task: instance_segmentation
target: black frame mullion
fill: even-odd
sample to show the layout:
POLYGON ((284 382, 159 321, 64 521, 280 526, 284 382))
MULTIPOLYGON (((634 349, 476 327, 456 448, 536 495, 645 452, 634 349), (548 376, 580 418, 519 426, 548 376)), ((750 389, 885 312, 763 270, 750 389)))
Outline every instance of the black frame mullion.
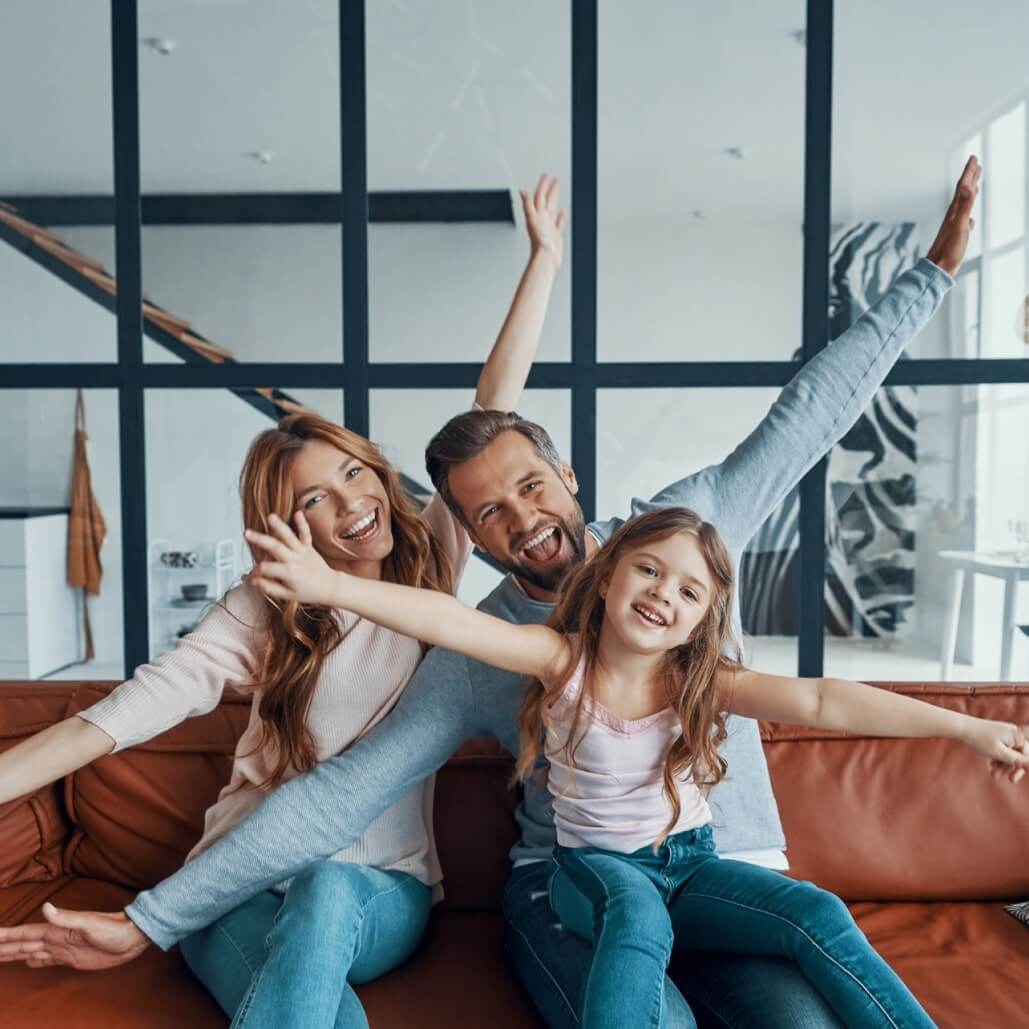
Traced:
POLYGON ((571 458, 578 482, 578 498, 587 522, 596 518, 597 461, 596 446, 597 292, 597 117, 598 93, 598 0, 572 0, 572 127, 572 199, 571 340, 573 375, 572 393, 571 458))
MULTIPOLYGON (((320 388, 339 379, 340 364, 327 362, 288 364, 239 362, 222 364, 171 364, 147 363, 128 370, 114 363, 3 363, 3 388, 39 389, 54 388, 117 388, 121 383, 148 388, 201 388, 260 387, 273 383, 280 388, 320 388)), ((597 388, 631 388, 635 389, 775 387, 785 385, 798 373, 799 362, 766 362, 598 363, 590 375, 597 388)), ((916 385, 929 386, 1012 383, 1029 383, 1029 359, 912 359, 899 362, 886 377, 884 385, 916 385)), ((371 389, 473 388, 482 365, 469 363, 370 363, 367 369, 371 389)), ((571 362, 538 362, 529 372, 528 389, 579 389, 579 368, 571 362)))
MULTIPOLYGON (((117 315, 117 363, 4 363, 3 388, 36 389, 81 387, 118 390, 124 651, 126 673, 147 660, 149 654, 146 473, 144 406, 146 389, 231 389, 245 398, 252 389, 272 384, 283 389, 339 387, 344 391, 346 425, 365 436, 369 433, 370 389, 473 388, 481 368, 477 363, 371 363, 369 351, 368 227, 376 202, 388 204, 378 215, 411 218, 410 195, 368 198, 365 0, 339 0, 341 192, 318 197, 319 218, 342 224, 343 362, 308 363, 146 364, 143 359, 141 226, 144 222, 140 175, 138 16, 136 0, 111 0, 112 112, 114 135, 114 222, 118 290, 115 300, 72 279, 71 273, 7 233, 2 238, 117 315)), ((588 519, 596 516, 598 388, 730 388, 785 385, 799 369, 795 361, 597 363, 598 73, 599 0, 571 0, 572 304, 570 361, 537 363, 529 375, 528 388, 570 390, 572 410, 572 462, 579 480, 579 498, 588 519)), ((828 311, 833 69, 833 0, 807 0, 804 187, 803 362, 812 359, 829 341, 828 311)), ((826 518, 826 461, 821 461, 800 483, 800 572, 798 666, 801 675, 821 676, 824 665, 826 518)), ((885 379, 891 385, 954 385, 1029 382, 1029 359, 905 359, 885 379)), ((293 199, 279 213, 286 221, 310 217, 311 198, 293 199)), ((440 194, 426 215, 454 217, 456 194, 440 194)), ((499 197, 482 195, 491 202, 479 214, 499 218, 507 209, 499 197)), ((109 218, 110 198, 84 198, 101 205, 90 216, 109 218)), ((243 198, 265 210, 266 198, 243 198)), ((241 217, 234 208, 224 218, 241 217)), ((965 263, 970 271, 981 258, 965 263)))
POLYGON ((342 258, 344 419, 347 427, 364 436, 369 436, 368 204, 367 181, 367 131, 365 27, 365 0, 339 0, 340 101, 342 258))
POLYGON ((149 659, 149 615, 148 592, 144 393, 139 375, 143 362, 141 230, 139 126, 138 21, 136 0, 111 0, 112 99, 115 208, 115 248, 118 285, 116 300, 118 366, 122 375, 118 391, 121 510, 124 669, 126 674, 149 659))
MULTIPOLYGON (((803 360, 808 362, 829 344, 829 255, 831 204, 831 126, 832 104, 833 0, 807 0, 804 187, 803 360)), ((798 675, 821 677, 824 666, 826 539, 826 491, 828 458, 823 458, 806 474, 799 487, 799 599, 798 675)))

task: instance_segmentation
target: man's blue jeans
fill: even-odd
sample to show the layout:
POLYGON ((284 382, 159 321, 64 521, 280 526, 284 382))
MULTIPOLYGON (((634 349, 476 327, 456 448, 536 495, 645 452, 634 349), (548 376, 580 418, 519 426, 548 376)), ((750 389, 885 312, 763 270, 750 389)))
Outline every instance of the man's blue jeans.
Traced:
POLYGON ((863 1029, 925 1029, 934 1025, 913 996, 867 941, 840 900, 828 892, 764 868, 717 858, 710 825, 669 837, 656 852, 648 845, 630 855, 594 848, 556 848, 549 900, 563 925, 594 941, 593 962, 583 992, 581 1023, 591 1029, 619 1029, 625 1025, 665 1027, 669 1024, 663 978, 674 950, 718 949, 739 954, 770 955, 792 959, 846 1025, 863 1029))
MULTIPOLYGON (((664 976, 665 1006, 668 1029, 823 1029, 840 1029, 842 1023, 793 962, 781 958, 739 955, 707 950, 674 953, 668 975, 664 976)), ((524 865, 512 871, 505 890, 506 946, 511 967, 550 1029, 579 1029, 583 990, 593 961, 592 943, 563 926, 554 913, 548 897, 549 884, 557 867, 553 859, 524 865)))
POLYGON ((431 905, 431 890, 409 874, 342 862, 322 861, 293 878, 284 897, 272 891, 261 893, 206 928, 182 941, 181 950, 189 966, 232 1019, 232 1029, 362 1029, 369 1024, 352 985, 376 979, 401 963, 414 951, 424 932, 431 905))

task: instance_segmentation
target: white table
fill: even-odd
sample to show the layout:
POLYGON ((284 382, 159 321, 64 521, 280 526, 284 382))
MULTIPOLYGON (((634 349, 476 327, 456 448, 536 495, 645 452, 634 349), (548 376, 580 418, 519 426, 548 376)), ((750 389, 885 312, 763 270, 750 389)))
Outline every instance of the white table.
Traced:
POLYGON ((1010 681, 1014 634, 1018 628, 1016 621, 1016 601, 1018 582, 1029 579, 1029 563, 1019 563, 1011 554, 948 550, 940 552, 940 556, 954 565, 950 581, 948 606, 945 625, 941 665, 941 680, 950 680, 953 667, 962 598, 967 573, 980 574, 1003 580, 1005 584, 1003 606, 1000 675, 1001 681, 1010 681))

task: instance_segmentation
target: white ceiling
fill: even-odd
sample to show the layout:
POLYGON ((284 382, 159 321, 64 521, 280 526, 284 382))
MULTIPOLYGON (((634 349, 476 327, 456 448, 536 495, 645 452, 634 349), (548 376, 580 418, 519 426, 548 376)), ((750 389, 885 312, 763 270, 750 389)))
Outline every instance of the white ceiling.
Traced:
MULTIPOLYGON (((686 218, 800 221, 802 206, 804 51, 792 34, 804 27, 804 0, 600 0, 599 181, 602 219, 686 218), (746 148, 744 161, 724 154, 732 145, 746 148)), ((570 169, 570 3, 562 0, 367 0, 369 188, 377 189, 485 188, 526 184, 544 167, 568 177, 570 169)), ((168 57, 140 47, 142 176, 144 191, 332 190, 339 182, 337 0, 139 0, 140 37, 170 37, 177 47, 168 57), (267 166, 244 156, 259 149, 275 153, 267 166)), ((947 179, 948 156, 972 130, 1029 90, 1029 5, 1022 0, 983 0, 975 6, 946 0, 836 0, 834 217, 916 218, 939 209, 947 179)), ((110 192, 111 182, 109 0, 5 0, 0 55, 0 193, 110 192)))

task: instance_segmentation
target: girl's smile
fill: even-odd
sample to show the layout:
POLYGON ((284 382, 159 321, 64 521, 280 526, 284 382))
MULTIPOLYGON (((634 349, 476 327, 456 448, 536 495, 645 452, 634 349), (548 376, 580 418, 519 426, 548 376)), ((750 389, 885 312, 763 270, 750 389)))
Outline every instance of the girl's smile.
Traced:
POLYGON ((696 537, 691 532, 678 532, 662 540, 649 542, 644 548, 627 551, 617 564, 605 591, 605 628, 627 649, 634 652, 672 649, 687 642, 708 611, 712 589, 711 576, 696 537))

